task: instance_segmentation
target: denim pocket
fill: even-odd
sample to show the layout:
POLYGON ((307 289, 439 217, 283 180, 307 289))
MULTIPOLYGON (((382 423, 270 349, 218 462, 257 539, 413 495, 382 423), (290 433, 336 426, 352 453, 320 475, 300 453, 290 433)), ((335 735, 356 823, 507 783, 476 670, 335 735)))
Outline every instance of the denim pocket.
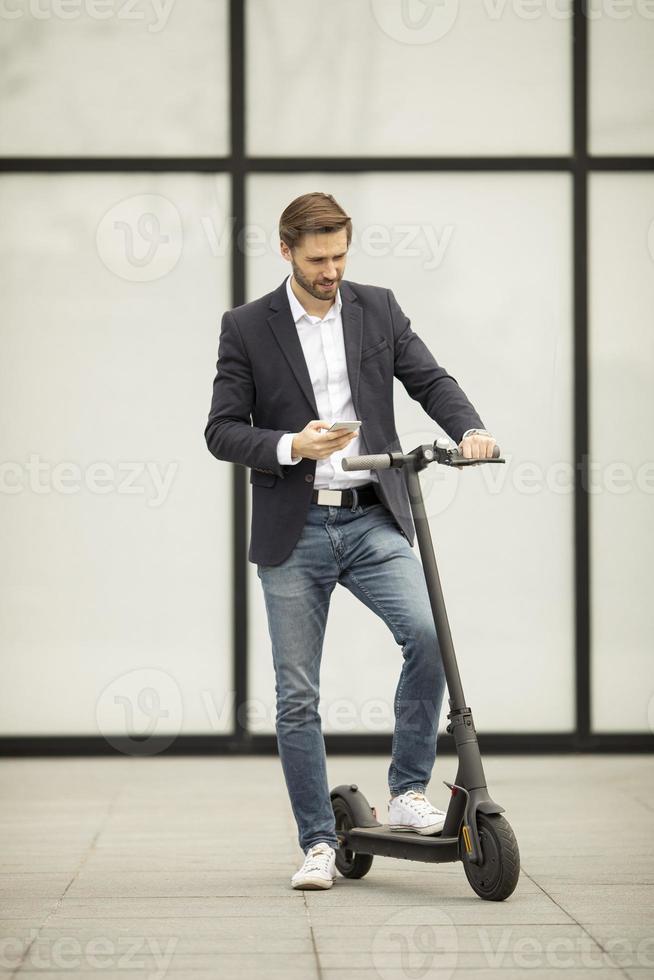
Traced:
POLYGON ((377 508, 381 508, 386 509, 384 505, 380 501, 376 501, 378 502, 367 504, 363 504, 359 505, 359 508, 362 513, 367 514, 371 512, 377 508))

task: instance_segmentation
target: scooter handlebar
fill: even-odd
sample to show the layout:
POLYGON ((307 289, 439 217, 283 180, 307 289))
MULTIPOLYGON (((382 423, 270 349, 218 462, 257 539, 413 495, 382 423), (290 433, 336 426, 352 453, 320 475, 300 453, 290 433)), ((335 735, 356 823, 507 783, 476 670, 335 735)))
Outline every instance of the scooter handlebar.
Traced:
POLYGON ((391 464, 391 455, 387 453, 381 454, 365 455, 346 457, 342 459, 342 469, 348 471, 370 469, 378 470, 390 468, 391 464))
MULTIPOLYGON (((374 470, 380 470, 402 465, 410 460, 410 456, 399 453, 384 453, 380 454, 363 455, 346 457, 342 459, 342 469, 346 471, 363 470, 367 469, 374 470)), ((447 451, 447 459, 439 459, 438 462, 445 462, 449 465, 455 466, 474 465, 491 461, 487 459, 467 459, 455 448, 447 451)), ((496 444, 493 448, 492 459, 495 460, 499 459, 501 454, 500 447, 496 444)))
MULTIPOLYGON (((449 465, 474 464, 487 462, 491 461, 488 459, 467 459, 457 449, 449 450, 449 465)), ((500 446, 496 444, 493 449, 491 460, 495 460, 500 459, 501 453, 500 446)))

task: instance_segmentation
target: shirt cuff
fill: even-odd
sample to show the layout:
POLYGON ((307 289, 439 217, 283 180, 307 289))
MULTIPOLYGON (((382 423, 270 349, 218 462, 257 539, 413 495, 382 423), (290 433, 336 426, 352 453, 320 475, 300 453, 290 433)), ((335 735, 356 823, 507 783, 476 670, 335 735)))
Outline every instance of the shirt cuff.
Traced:
POLYGON ((277 445, 277 458, 280 465, 295 465, 301 461, 302 457, 292 458, 292 442, 296 433, 289 432, 284 434, 280 439, 277 445))
POLYGON ((491 435, 491 433, 484 429, 474 428, 466 430, 461 438, 463 439, 471 433, 480 433, 484 434, 491 435))

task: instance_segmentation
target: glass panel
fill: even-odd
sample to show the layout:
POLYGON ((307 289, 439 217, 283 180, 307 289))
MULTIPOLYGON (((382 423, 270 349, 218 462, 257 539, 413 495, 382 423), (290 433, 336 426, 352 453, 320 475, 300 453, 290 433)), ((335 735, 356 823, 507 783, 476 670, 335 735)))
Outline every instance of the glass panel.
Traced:
POLYGON ((654 6, 646 0, 632 3, 612 3, 594 0, 589 28, 589 140, 591 153, 600 155, 650 154, 654 152, 654 6))
POLYGON ((590 295, 591 491, 592 705, 592 722, 595 731, 654 731, 654 660, 652 656, 654 629, 654 608, 652 602, 652 542, 654 538, 654 463, 652 459, 654 348, 654 175, 593 175, 591 179, 590 295))
POLYGON ((215 369, 220 312, 229 305, 227 256, 211 249, 205 227, 223 227, 229 183, 222 177, 132 175, 76 176, 5 176, 0 182, 0 205, 4 218, 0 235, 2 362, 0 413, 2 420, 2 565, 0 631, 5 667, 0 696, 0 713, 4 733, 124 734, 124 725, 156 733, 231 731, 231 531, 229 467, 210 457, 203 438, 215 369))
MULTIPOLYGON (((290 269, 279 255, 276 228, 281 211, 297 195, 318 189, 329 190, 354 218, 354 237, 345 278, 391 288, 416 331, 464 389, 501 446, 508 463, 453 473, 432 467, 421 477, 465 689, 482 731, 571 731, 574 699, 571 254, 570 247, 570 181, 566 175, 332 175, 314 174, 251 177, 248 186, 250 217, 263 244, 249 251, 249 297, 255 298, 278 286, 290 269)), ((321 708, 326 731, 372 731, 384 714, 387 731, 401 657, 389 631, 343 589, 334 590, 324 654, 321 708), (351 704, 349 713, 334 706, 344 698, 351 704), (380 701, 379 714, 373 711, 370 701, 380 701)), ((264 707, 261 714, 274 723, 274 679, 260 582, 251 566, 250 694, 264 707)), ((403 448, 410 449, 442 433, 396 381, 396 423, 403 448)))
POLYGON ((571 22, 569 0, 533 12, 533 5, 481 4, 473 0, 434 2, 377 0, 367 3, 333 0, 327 9, 319 0, 258 0, 247 4, 247 88, 248 98, 247 141, 250 154, 287 156, 472 154, 476 155, 559 154, 570 152, 571 22))
POLYGON ((2 19, 3 42, 0 63, 0 155, 100 156, 105 155, 224 155, 228 153, 227 43, 228 37, 226 0, 197 0, 191 5, 171 2, 108 4, 102 0, 35 2, 5 3, 2 19))

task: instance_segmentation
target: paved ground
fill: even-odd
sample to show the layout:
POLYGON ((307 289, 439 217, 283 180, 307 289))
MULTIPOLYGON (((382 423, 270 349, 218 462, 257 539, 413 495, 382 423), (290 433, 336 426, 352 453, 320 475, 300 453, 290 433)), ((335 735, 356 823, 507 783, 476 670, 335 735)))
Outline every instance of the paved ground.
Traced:
MULTIPOLYGON (((482 980, 500 978, 654 978, 654 763, 650 756, 487 758, 487 777, 494 797, 505 806, 520 843, 523 869, 516 893, 505 903, 485 903, 472 893, 459 864, 436 867, 376 857, 370 874, 359 882, 339 878, 326 893, 293 891, 288 880, 302 858, 278 758, 203 758, 10 760, 0 764, 1 914, 0 973, 19 976, 180 980, 272 978, 343 980, 482 980)), ((356 781, 384 819, 386 760, 380 757, 330 758, 330 783, 356 781)), ((428 793, 436 805, 447 802, 439 780, 454 776, 453 758, 440 759, 428 793)))

